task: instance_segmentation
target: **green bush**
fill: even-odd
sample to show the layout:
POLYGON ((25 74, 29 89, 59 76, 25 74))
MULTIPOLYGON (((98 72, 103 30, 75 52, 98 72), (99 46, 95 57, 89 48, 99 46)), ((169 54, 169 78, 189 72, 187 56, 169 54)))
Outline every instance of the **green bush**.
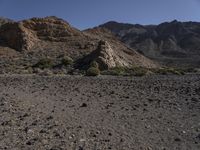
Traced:
POLYGON ((168 67, 164 68, 154 69, 153 72, 159 74, 165 75, 170 74, 180 75, 184 75, 185 73, 183 70, 174 68, 166 68, 168 67))
POLYGON ((178 69, 174 69, 172 73, 178 75, 184 75, 185 73, 185 71, 183 70, 178 69))
POLYGON ((157 74, 166 75, 168 74, 168 70, 167 70, 163 68, 158 68, 160 69, 153 69, 152 71, 157 74))
POLYGON ((126 72, 127 68, 123 67, 116 67, 114 68, 113 68, 107 71, 109 72, 106 72, 110 74, 108 75, 114 75, 119 76, 122 75, 120 76, 124 75, 125 75, 125 74, 127 71, 126 72))
POLYGON ((148 70, 148 69, 141 67, 132 67, 129 72, 130 72, 130 75, 137 76, 143 76, 147 74, 148 70))
POLYGON ((51 68, 53 65, 53 61, 52 60, 48 58, 46 58, 39 60, 38 63, 37 63, 32 67, 41 68, 39 69, 51 68))
POLYGON ((100 70, 98 68, 94 67, 90 67, 86 72, 86 75, 89 76, 98 76, 100 74, 100 70))
POLYGON ((194 68, 179 68, 179 70, 183 71, 181 72, 192 73, 196 73, 198 71, 194 68))
POLYGON ((63 64, 61 65, 68 66, 73 64, 73 59, 67 56, 65 56, 62 60, 61 62, 63 64))
POLYGON ((99 68, 99 64, 95 61, 93 61, 90 63, 90 67, 99 68))

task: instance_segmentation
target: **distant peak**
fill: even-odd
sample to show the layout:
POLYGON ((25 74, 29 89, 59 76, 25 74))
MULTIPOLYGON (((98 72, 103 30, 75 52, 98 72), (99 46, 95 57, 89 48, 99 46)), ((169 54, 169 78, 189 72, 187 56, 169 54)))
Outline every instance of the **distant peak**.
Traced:
POLYGON ((0 27, 5 24, 14 22, 15 21, 2 17, 0 17, 0 27))
POLYGON ((120 22, 113 21, 109 21, 105 23, 103 24, 118 24, 120 22))
POLYGON ((62 19, 56 16, 48 16, 44 18, 47 19, 62 19))
POLYGON ((179 21, 175 19, 176 20, 171 21, 171 23, 179 23, 179 21))

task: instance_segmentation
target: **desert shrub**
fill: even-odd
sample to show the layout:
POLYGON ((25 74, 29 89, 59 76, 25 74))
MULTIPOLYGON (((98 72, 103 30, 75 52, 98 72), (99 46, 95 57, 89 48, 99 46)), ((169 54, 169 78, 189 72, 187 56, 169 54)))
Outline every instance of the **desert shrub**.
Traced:
POLYGON ((93 61, 90 63, 90 67, 99 68, 99 64, 95 61, 93 61))
POLYGON ((179 69, 173 68, 169 68, 165 67, 167 68, 161 68, 153 70, 154 73, 163 75, 172 74, 179 75, 183 75, 186 73, 184 71, 179 69))
POLYGON ((98 68, 94 67, 90 67, 86 72, 86 75, 89 76, 98 76, 100 74, 100 70, 98 68))
POLYGON ((157 74, 166 75, 168 74, 168 70, 167 70, 163 68, 158 68, 160 69, 154 69, 153 72, 157 74))
POLYGON ((135 76, 143 76, 147 74, 148 70, 148 69, 141 67, 134 67, 130 68, 130 72, 129 70, 130 73, 128 74, 135 76))
POLYGON ((86 71, 86 75, 89 76, 98 76, 100 73, 101 72, 99 68, 99 64, 95 61, 92 61, 89 65, 89 69, 86 71))
POLYGON ((193 68, 189 67, 191 68, 185 67, 181 67, 183 68, 174 68, 172 69, 172 73, 183 75, 186 73, 196 73, 197 71, 197 69, 193 68))
POLYGON ((67 66, 74 64, 73 63, 73 59, 67 56, 65 56, 61 61, 62 65, 67 66))
POLYGON ((134 67, 130 68, 126 67, 116 67, 111 69, 103 71, 102 72, 101 74, 103 75, 107 75, 120 76, 143 76, 147 74, 148 70, 148 69, 140 67, 134 67))
POLYGON ((53 67, 53 61, 50 59, 48 58, 44 58, 40 60, 39 59, 38 63, 36 63, 33 67, 39 68, 42 69, 49 68, 53 67))
POLYGON ((127 68, 123 67, 114 67, 116 68, 112 68, 111 70, 113 73, 113 75, 125 75, 126 71, 127 73, 127 68))
POLYGON ((173 71, 174 74, 180 75, 184 75, 186 72, 185 70, 177 68, 174 68, 173 71))
POLYGON ((193 68, 182 68, 181 70, 188 73, 196 73, 197 71, 197 69, 193 68))
POLYGON ((31 74, 33 73, 33 68, 32 67, 28 67, 27 70, 28 73, 31 74))
POLYGON ((113 68, 112 68, 108 70, 102 71, 101 74, 103 75, 107 75, 120 76, 125 75, 127 71, 126 72, 127 68, 123 67, 115 67, 113 68))

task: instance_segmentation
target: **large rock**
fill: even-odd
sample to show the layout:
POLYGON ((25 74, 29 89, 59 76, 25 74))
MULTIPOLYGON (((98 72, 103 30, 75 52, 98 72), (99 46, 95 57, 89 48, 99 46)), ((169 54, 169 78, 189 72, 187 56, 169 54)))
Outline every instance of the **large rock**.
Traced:
POLYGON ((106 69, 113 68, 119 66, 125 67, 129 67, 132 65, 128 63, 123 59, 118 56, 111 47, 108 42, 104 41, 100 41, 97 49, 95 52, 97 53, 97 58, 95 60, 99 65, 100 69, 106 69))
POLYGON ((94 61, 96 61, 98 63, 100 71, 101 70, 105 70, 111 68, 113 68, 119 66, 127 67, 131 65, 132 64, 129 64, 124 60, 119 57, 115 52, 107 41, 103 41, 101 40, 98 45, 97 49, 83 59, 81 65, 82 63, 85 67, 89 67, 90 63, 94 61))
POLYGON ((35 44, 39 40, 44 40, 54 42, 64 42, 68 40, 72 37, 81 36, 82 34, 81 32, 72 27, 66 22, 61 19, 54 17, 47 17, 45 18, 33 18, 29 20, 25 20, 20 22, 14 22, 4 24, 0 29, 0 39, 8 46, 19 51, 28 50, 30 50, 35 44))
POLYGON ((159 67, 158 63, 154 62, 140 54, 134 49, 132 49, 126 46, 115 37, 110 31, 103 28, 92 28, 94 29, 89 29, 84 32, 88 34, 94 38, 100 39, 100 41, 96 50, 86 57, 85 61, 86 61, 88 65, 88 60, 92 61, 93 60, 97 61, 100 65, 100 69, 106 69, 115 67, 119 66, 120 67, 126 67, 139 66, 149 68, 154 68, 159 67))
POLYGON ((8 23, 3 25, 0 29, 0 37, 3 42, 8 46, 19 51, 26 50, 27 50, 31 49, 34 45, 34 44, 37 40, 36 34, 30 30, 26 29, 23 25, 23 23, 19 23, 13 22, 15 23, 8 23))
POLYGON ((63 20, 59 18, 52 16, 51 17, 41 18, 33 18, 29 20, 22 21, 23 26, 28 29, 34 31, 37 36, 39 39, 43 40, 47 40, 57 42, 64 42, 66 41, 73 36, 75 37, 77 36, 81 36, 82 34, 81 32, 74 28, 70 26, 70 24, 63 20))

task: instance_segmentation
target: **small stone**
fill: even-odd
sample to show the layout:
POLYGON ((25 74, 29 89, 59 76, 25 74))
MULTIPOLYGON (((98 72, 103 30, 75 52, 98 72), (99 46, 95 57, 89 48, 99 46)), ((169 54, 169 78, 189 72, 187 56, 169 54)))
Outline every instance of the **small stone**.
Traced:
POLYGON ((182 140, 179 138, 175 138, 174 141, 179 142, 182 140))
POLYGON ((83 150, 83 147, 81 146, 79 146, 79 150, 83 150))
POLYGON ((80 139, 80 142, 85 142, 87 140, 83 139, 80 139))
POLYGON ((48 118, 47 116, 47 120, 52 120, 53 118, 53 116, 49 116, 48 118))
POLYGON ((43 138, 42 143, 46 145, 47 143, 48 145, 48 140, 44 139, 43 138))
POLYGON ((200 134, 198 134, 196 138, 200 140, 200 134))
POLYGON ((79 107, 87 107, 87 105, 88 104, 84 103, 79 107))
POLYGON ((107 135, 112 136, 112 134, 110 133, 107 135))
POLYGON ((29 134, 34 134, 34 131, 32 129, 28 129, 27 132, 29 134))

